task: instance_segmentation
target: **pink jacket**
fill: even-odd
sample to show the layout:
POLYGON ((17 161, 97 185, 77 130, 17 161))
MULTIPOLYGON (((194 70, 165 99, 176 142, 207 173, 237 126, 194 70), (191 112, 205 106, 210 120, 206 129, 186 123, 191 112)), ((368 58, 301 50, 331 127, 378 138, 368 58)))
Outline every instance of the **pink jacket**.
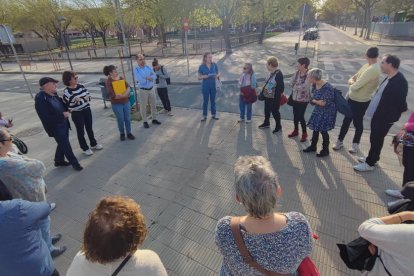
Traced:
POLYGON ((407 131, 412 132, 414 132, 414 111, 409 118, 407 123, 404 125, 404 129, 407 131))

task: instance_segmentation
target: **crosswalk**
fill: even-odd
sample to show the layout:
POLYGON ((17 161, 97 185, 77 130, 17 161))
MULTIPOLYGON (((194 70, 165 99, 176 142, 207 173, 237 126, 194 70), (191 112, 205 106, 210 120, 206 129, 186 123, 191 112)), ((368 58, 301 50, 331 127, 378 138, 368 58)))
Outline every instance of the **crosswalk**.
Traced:
POLYGON ((350 46, 355 45, 362 45, 364 44, 358 41, 343 41, 345 42, 341 41, 320 41, 320 45, 343 45, 347 46, 346 45, 350 46))

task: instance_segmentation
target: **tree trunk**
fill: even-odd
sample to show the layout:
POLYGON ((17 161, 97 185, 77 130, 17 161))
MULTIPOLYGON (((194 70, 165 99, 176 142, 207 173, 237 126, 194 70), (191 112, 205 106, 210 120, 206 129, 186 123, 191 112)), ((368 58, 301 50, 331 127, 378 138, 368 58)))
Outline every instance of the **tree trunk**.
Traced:
POLYGON ((160 36, 159 42, 162 43, 163 46, 167 46, 167 39, 165 29, 164 23, 160 24, 159 29, 159 33, 160 31, 159 38, 160 36))
POLYGON ((364 15, 361 28, 360 33, 360 35, 358 35, 362 38, 363 37, 364 29, 366 25, 366 9, 364 12, 364 15))
POLYGON ((365 37, 366 39, 370 39, 371 31, 371 10, 372 9, 368 8, 367 13, 367 28, 366 37, 365 37))
POLYGON ((106 30, 103 30, 99 33, 101 33, 101 36, 104 46, 107 47, 106 34, 106 30))
POLYGON ((264 36, 265 38, 266 28, 266 22, 263 20, 261 24, 261 27, 259 39, 259 44, 263 44, 264 36))
POLYGON ((231 54, 232 53, 232 49, 231 44, 229 32, 229 20, 227 17, 224 19, 222 19, 223 25, 222 23, 223 28, 222 32, 225 44, 226 52, 227 54, 231 54))
POLYGON ((358 29, 359 17, 357 14, 356 17, 355 30, 354 35, 357 35, 358 32, 357 27, 358 29))

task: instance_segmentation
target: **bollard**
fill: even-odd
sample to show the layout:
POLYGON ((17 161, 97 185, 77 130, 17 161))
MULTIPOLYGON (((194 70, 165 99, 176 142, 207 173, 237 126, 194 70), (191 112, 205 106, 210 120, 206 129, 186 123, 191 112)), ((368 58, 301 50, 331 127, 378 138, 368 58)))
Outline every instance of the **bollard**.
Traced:
POLYGON ((297 55, 299 47, 299 43, 295 43, 294 50, 295 48, 295 55, 297 55))

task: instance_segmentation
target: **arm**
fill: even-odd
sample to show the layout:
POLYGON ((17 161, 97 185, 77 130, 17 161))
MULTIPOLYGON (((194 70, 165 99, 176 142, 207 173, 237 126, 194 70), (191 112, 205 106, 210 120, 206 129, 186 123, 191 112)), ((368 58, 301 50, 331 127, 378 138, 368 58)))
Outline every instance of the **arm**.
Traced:
POLYGON ((65 116, 62 114, 53 114, 49 111, 49 107, 46 101, 44 100, 42 95, 39 95, 35 100, 35 108, 38 115, 46 131, 49 135, 52 135, 54 130, 54 123, 58 118, 58 116, 65 116))
POLYGON ((200 66, 198 72, 198 80, 203 80, 208 78, 208 75, 203 75, 202 68, 202 66, 200 66))
POLYGON ((150 71, 150 77, 152 82, 155 82, 157 78, 157 76, 152 68, 148 67, 150 71))
POLYGON ((43 162, 39 160, 28 158, 27 157, 23 158, 19 156, 14 158, 12 154, 11 157, 5 158, 4 157, 3 164, 0 169, 4 172, 1 173, 9 173, 13 172, 14 175, 23 175, 33 177, 42 177, 42 176, 46 170, 46 168, 43 162))
POLYGON ((251 87, 255 89, 257 86, 257 79, 255 74, 253 72, 251 79, 251 87))
POLYGON ((275 93, 279 93, 279 94, 283 93, 285 88, 284 83, 284 79, 283 75, 280 71, 276 74, 275 78, 276 82, 275 93))
POLYGON ((111 100, 116 99, 117 99, 117 98, 112 86, 112 80, 111 80, 108 78, 106 82, 106 88, 108 92, 108 95, 111 100))
POLYGON ((27 224, 30 225, 37 224, 39 221, 44 219, 50 214, 51 210, 50 204, 44 201, 40 202, 31 202, 23 200, 21 200, 19 204, 20 204, 20 208, 21 212, 25 214, 27 219, 27 224))
POLYGON ((162 65, 162 70, 160 70, 160 74, 158 76, 161 78, 165 79, 169 78, 169 75, 167 69, 163 66, 162 65))
POLYGON ((135 76, 135 80, 136 80, 138 84, 140 84, 144 85, 147 81, 148 80, 144 77, 145 75, 145 73, 140 72, 143 70, 138 67, 136 67, 134 71, 135 76))
POLYGON ((370 82, 374 80, 374 78, 379 78, 379 76, 375 76, 374 73, 376 73, 372 70, 368 70, 366 71, 350 85, 350 87, 352 90, 353 91, 359 90, 370 82))
POLYGON ((407 123, 404 125, 404 129, 407 131, 412 132, 414 132, 414 111, 409 118, 407 123))
POLYGON ((216 70, 216 78, 220 80, 221 75, 220 75, 218 67, 216 63, 214 63, 216 70))

